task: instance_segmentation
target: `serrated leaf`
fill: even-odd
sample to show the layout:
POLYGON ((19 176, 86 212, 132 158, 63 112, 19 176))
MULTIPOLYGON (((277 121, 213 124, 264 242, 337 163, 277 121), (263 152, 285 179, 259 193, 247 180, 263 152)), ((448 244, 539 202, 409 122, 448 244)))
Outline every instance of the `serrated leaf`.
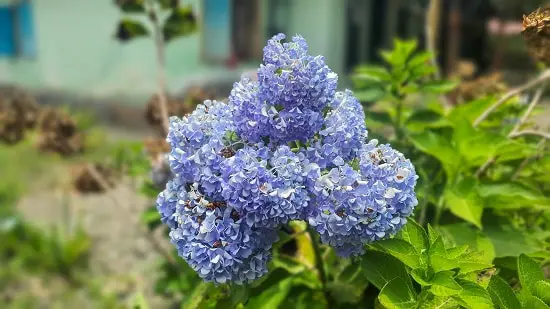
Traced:
POLYGON ((409 220, 405 226, 401 230, 398 234, 397 237, 402 239, 412 245, 415 249, 418 254, 422 254, 426 250, 429 248, 429 241, 428 236, 425 230, 417 223, 413 220, 409 220))
POLYGON ((368 281, 375 285, 378 289, 382 289, 386 284, 395 278, 401 277, 402 278, 408 278, 407 270, 404 264, 393 256, 383 252, 368 250, 361 258, 362 270, 368 281), (384 263, 380 263, 380 261, 384 261, 384 263))
POLYGON ((190 5, 183 7, 172 10, 169 16, 166 20, 163 27, 163 36, 165 42, 170 42, 175 39, 180 37, 187 36, 196 32, 197 28, 197 23, 196 18, 190 5))
POLYGON ((529 257, 525 254, 521 254, 518 259, 518 273, 520 281, 523 287, 532 292, 533 291, 533 287, 536 282, 544 280, 544 274, 541 269, 539 263, 529 257))
POLYGON ((453 269, 458 267, 458 266, 455 260, 448 258, 446 250, 441 236, 438 236, 432 245, 429 250, 429 258, 430 264, 435 272, 439 272, 453 269))
POLYGON ((479 309, 489 309, 493 308, 493 304, 489 293, 486 289, 479 285, 473 282, 465 280, 457 279, 458 285, 459 283, 463 290, 461 294, 456 296, 463 304, 466 308, 479 309))
POLYGON ((533 286, 532 290, 532 294, 537 297, 544 301, 545 303, 550 304, 550 281, 546 280, 540 280, 542 281, 537 281, 533 286))
POLYGON ((483 210, 483 203, 476 190, 477 181, 473 178, 465 178, 453 187, 445 190, 444 194, 444 198, 447 206, 452 213, 457 216, 473 224, 479 228, 481 228, 481 218, 483 210))
POLYGON ((145 9, 144 0, 115 0, 115 5, 119 7, 122 12, 127 13, 145 13, 145 9))
POLYGON ((397 277, 392 280, 385 285, 380 292, 378 299, 383 306, 388 309, 406 309, 410 308, 416 304, 416 294, 412 287, 410 284, 410 280, 401 277, 397 277))
POLYGON ((512 289, 501 277, 497 276, 493 276, 490 281, 487 289, 492 299, 493 303, 502 309, 522 309, 519 301, 515 295, 512 289))
POLYGON ((382 240, 377 242, 372 246, 383 250, 400 260, 406 265, 412 268, 417 268, 422 266, 421 256, 412 245, 405 241, 401 239, 393 238, 395 239, 390 239, 382 240))
POLYGON ((434 244, 437 239, 442 235, 437 231, 428 223, 427 230, 428 228, 428 237, 430 245, 430 246, 434 244))
POLYGON ((492 263, 495 256, 495 252, 494 247, 490 239, 486 236, 482 234, 479 230, 475 229, 470 225, 465 223, 461 223, 459 224, 455 224, 440 226, 439 229, 443 235, 445 240, 449 243, 449 246, 453 246, 468 245, 469 248, 476 251, 480 262, 487 263, 492 263))
POLYGON ((533 309, 550 309, 550 306, 548 305, 543 301, 539 298, 531 295, 527 295, 524 300, 524 308, 533 309))
POLYGON ((448 258, 453 259, 459 258, 460 257, 464 254, 466 253, 469 248, 469 246, 467 245, 460 245, 458 246, 452 247, 447 249, 447 254, 448 258))
POLYGON ((148 36, 149 32, 145 26, 139 22, 134 20, 128 19, 124 19, 119 22, 115 36, 119 41, 123 42, 127 42, 136 38, 148 36))
POLYGON ((444 272, 439 272, 434 275, 430 281, 431 285, 430 291, 435 295, 443 297, 447 296, 451 296, 459 294, 462 292, 462 287, 454 280, 453 276, 454 272, 450 271, 442 271, 444 272))

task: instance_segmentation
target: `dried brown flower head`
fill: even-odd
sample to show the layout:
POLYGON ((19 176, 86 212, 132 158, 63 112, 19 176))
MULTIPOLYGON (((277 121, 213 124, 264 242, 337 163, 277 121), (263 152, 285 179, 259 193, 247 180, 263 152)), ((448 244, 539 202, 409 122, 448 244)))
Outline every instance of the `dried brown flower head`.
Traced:
POLYGON ((93 164, 83 164, 74 167, 72 171, 73 186, 76 191, 82 194, 95 193, 102 193, 109 189, 114 188, 118 179, 116 171, 107 165, 99 163, 93 164))
POLYGON ((66 113, 64 111, 52 108, 47 108, 41 113, 38 125, 39 135, 37 143, 38 148, 43 151, 57 153, 63 156, 68 156, 80 153, 84 150, 84 135, 80 132, 79 132, 75 121, 66 113))
POLYGON ((495 72, 490 74, 481 76, 474 79, 464 81, 458 86, 457 91, 461 98, 465 101, 470 101, 482 97, 489 95, 498 94, 504 92, 508 90, 508 86, 504 82, 502 78, 502 74, 498 72, 495 72))
POLYGON ((23 90, 16 87, 9 87, 0 91, 0 140, 9 144, 15 144, 24 138, 25 132, 28 129, 33 128, 36 124, 40 108, 34 96, 23 90))
POLYGON ((548 66, 550 63, 550 6, 546 6, 545 8, 540 8, 526 16, 523 16, 523 26, 522 33, 526 42, 529 52, 532 56, 532 57, 548 66))

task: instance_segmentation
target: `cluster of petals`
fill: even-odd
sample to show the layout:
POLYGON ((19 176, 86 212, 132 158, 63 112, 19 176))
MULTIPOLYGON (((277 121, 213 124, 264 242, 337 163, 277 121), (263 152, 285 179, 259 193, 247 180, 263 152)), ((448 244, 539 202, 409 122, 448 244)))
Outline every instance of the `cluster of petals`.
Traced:
POLYGON ((235 84, 227 102, 206 101, 187 117, 171 119, 167 141, 171 148, 167 160, 173 176, 156 200, 163 221, 170 229, 170 237, 179 254, 204 280, 219 283, 232 282, 242 284, 255 280, 266 274, 272 246, 277 240, 278 229, 292 220, 304 220, 319 234, 322 242, 331 246, 343 257, 361 254, 365 244, 392 236, 401 229, 417 204, 414 188, 418 177, 411 162, 389 145, 379 145, 376 140, 368 140, 363 108, 351 91, 337 92, 337 75, 329 69, 321 56, 309 56, 306 41, 298 35, 291 42, 281 43, 285 36, 281 34, 270 39, 264 49, 263 63, 258 70, 258 82, 244 78, 235 84))

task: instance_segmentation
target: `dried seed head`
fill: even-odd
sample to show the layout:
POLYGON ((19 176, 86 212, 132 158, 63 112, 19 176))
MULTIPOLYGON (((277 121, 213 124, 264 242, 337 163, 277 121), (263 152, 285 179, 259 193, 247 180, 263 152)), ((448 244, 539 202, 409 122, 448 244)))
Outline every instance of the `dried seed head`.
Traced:
POLYGON ((235 151, 231 148, 229 147, 225 147, 227 148, 223 148, 220 152, 220 155, 226 158, 229 158, 234 156, 235 155, 235 151))
POLYGON ((540 8, 526 16, 523 16, 523 26, 522 33, 526 42, 529 52, 532 56, 532 57, 548 66, 550 65, 550 5, 544 8, 540 8))

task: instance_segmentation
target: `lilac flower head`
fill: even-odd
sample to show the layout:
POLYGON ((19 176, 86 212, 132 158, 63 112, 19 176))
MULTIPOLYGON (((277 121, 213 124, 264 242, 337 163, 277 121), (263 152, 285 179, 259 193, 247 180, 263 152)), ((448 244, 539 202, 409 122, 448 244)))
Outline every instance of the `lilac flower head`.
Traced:
POLYGON ((351 91, 336 92, 337 75, 330 70, 321 56, 309 56, 306 41, 298 35, 289 42, 281 43, 285 36, 281 34, 273 37, 264 49, 263 63, 258 70, 258 82, 243 78, 233 86, 228 102, 206 101, 198 106, 194 112, 182 119, 172 118, 167 140, 172 150, 166 155, 172 176, 157 198, 157 206, 162 222, 170 228, 170 237, 180 256, 205 280, 220 284, 231 282, 242 284, 255 280, 266 274, 272 246, 276 240, 279 228, 292 220, 304 220, 320 234, 322 242, 331 246, 342 256, 361 255, 365 244, 389 237, 400 230, 418 203, 414 190, 418 176, 411 162, 388 145, 378 145, 376 140, 368 141, 363 108, 351 91))
POLYGON ((418 177, 413 166, 410 161, 405 159, 402 154, 392 149, 387 145, 377 146, 377 141, 373 140, 362 147, 359 154, 359 163, 357 168, 345 164, 331 169, 317 179, 311 190, 314 195, 308 212, 309 223, 320 233, 322 241, 334 247, 341 256, 357 255, 363 253, 363 245, 394 235, 407 223, 406 218, 411 214, 418 203, 414 190, 418 177))

